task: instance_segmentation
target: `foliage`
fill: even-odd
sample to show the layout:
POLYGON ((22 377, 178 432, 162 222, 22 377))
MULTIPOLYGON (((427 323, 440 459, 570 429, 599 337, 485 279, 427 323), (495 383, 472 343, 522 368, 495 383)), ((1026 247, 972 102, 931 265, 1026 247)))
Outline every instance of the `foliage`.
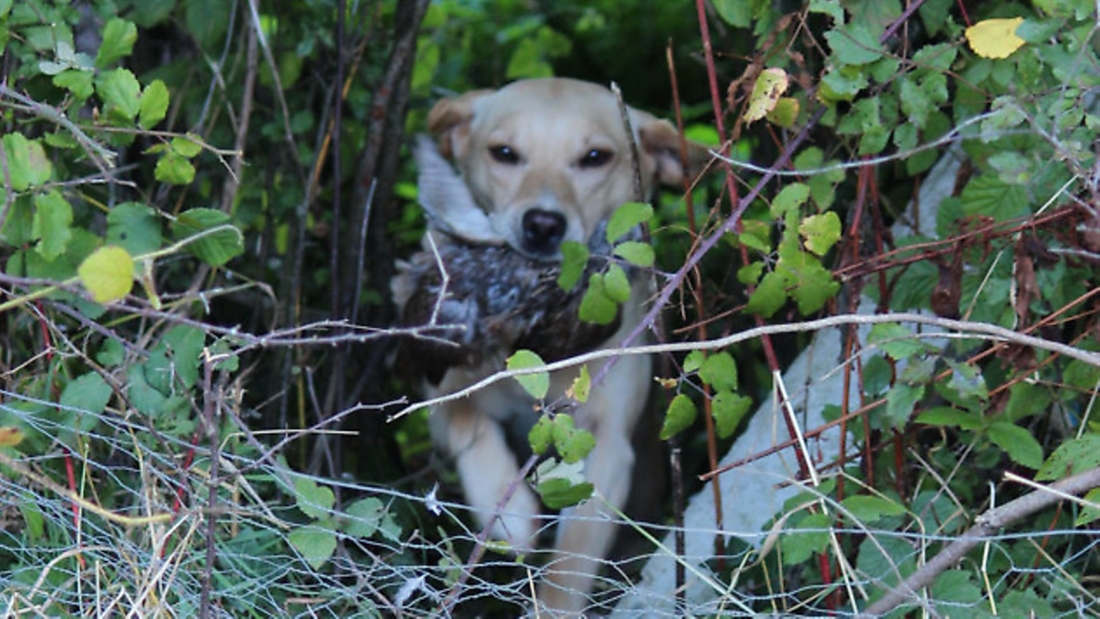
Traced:
MULTIPOLYGON (((503 556, 468 579, 487 544, 456 497, 454 478, 431 469, 425 415, 386 425, 381 404, 410 389, 385 375, 386 337, 417 331, 390 328, 388 281, 394 256, 405 255, 423 231, 411 172, 401 155, 403 131, 422 131, 427 106, 440 92, 492 86, 517 78, 564 74, 620 84, 631 103, 670 117, 666 45, 675 63, 687 132, 730 156, 690 191, 668 191, 653 203, 623 205, 606 228, 615 257, 604 271, 580 282, 588 256, 584 245, 566 246, 561 286, 588 286, 580 319, 608 323, 632 293, 629 275, 652 274, 667 321, 665 338, 697 349, 665 359, 659 437, 684 449, 684 481, 707 472, 804 339, 777 336, 722 350, 703 343, 753 325, 854 311, 858 298, 871 297, 882 312, 914 310, 991 325, 1096 353, 1100 244, 1095 136, 1100 124, 1096 5, 1088 0, 981 2, 873 0, 712 0, 706 13, 712 40, 704 47, 694 5, 662 2, 543 2, 436 0, 419 15, 417 2, 141 0, 0 0, 0 181, 5 189, 0 207, 0 339, 0 596, 12 611, 62 615, 96 612, 334 616, 427 615, 462 597, 461 611, 515 613, 525 596, 493 581, 526 583, 540 560, 503 556), (965 158, 950 195, 917 235, 894 238, 889 225, 913 217, 902 209, 943 156, 965 158), (712 118, 707 63, 716 70, 722 125, 712 118), (327 434, 339 426, 361 432, 350 438, 327 434)), ((982 511, 1028 492, 1003 473, 1048 483, 1097 467, 1099 367, 1048 350, 992 337, 922 338, 900 324, 877 326, 862 342, 853 334, 847 371, 861 408, 836 403, 826 411, 853 441, 839 462, 818 463, 826 478, 793 499, 772 520, 779 543, 759 548, 732 538, 713 570, 745 612, 838 612, 864 609, 966 529, 982 511)), ((940 576, 929 589, 929 613, 997 614, 996 604, 1046 617, 1067 613, 1100 560, 1087 534, 1099 515, 1096 489, 1085 500, 1032 514, 940 576)), ((560 509, 593 496, 580 464, 596 440, 556 403, 544 402, 549 413, 526 435, 533 452, 549 457, 530 476, 545 504, 560 509)), ((535 399, 549 391, 542 360, 520 350, 507 365, 535 399)), ((567 399, 583 402, 598 375, 583 365, 567 399)))

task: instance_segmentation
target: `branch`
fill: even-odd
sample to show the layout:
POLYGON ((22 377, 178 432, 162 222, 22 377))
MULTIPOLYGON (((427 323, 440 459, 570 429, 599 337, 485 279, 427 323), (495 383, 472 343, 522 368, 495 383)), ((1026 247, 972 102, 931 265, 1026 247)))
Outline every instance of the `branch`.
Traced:
POLYGON ((879 616, 889 612, 932 582, 941 573, 957 563, 974 546, 1016 521, 1039 511, 1071 495, 1078 495, 1100 486, 1100 466, 1036 490, 999 507, 988 510, 976 519, 976 524, 955 540, 898 586, 892 589, 882 598, 867 608, 863 616, 879 616))
POLYGON ((492 384, 517 376, 556 371, 622 355, 642 355, 723 349, 744 341, 768 335, 806 332, 846 325, 869 325, 889 323, 908 323, 928 325, 959 334, 939 333, 913 334, 919 338, 952 338, 982 335, 995 340, 1010 342, 1064 355, 1095 367, 1100 367, 1100 353, 1080 349, 1062 343, 1020 333, 992 324, 944 318, 928 315, 906 312, 879 315, 845 314, 801 322, 767 325, 750 329, 721 338, 692 342, 680 342, 597 350, 541 366, 496 372, 461 390, 407 406, 389 417, 387 421, 395 421, 411 412, 468 396, 492 384))

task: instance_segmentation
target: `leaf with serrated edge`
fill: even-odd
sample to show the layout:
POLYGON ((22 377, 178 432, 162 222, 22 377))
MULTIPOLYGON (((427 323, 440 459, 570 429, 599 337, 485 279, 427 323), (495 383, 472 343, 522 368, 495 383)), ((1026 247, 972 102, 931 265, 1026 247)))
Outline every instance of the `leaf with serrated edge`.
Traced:
POLYGON ((141 129, 151 129, 161 121, 166 115, 169 103, 169 92, 164 82, 158 79, 146 86, 141 96, 138 119, 141 129))
POLYGON ((326 517, 335 504, 335 497, 333 491, 328 487, 319 485, 315 481, 305 478, 299 478, 294 481, 294 490, 297 505, 302 512, 311 518, 319 519, 326 517))
POLYGON ((603 276, 605 291, 610 299, 619 304, 624 303, 630 299, 631 285, 624 270, 618 264, 612 264, 607 273, 603 276))
POLYGON ((638 202, 627 202, 617 209, 609 220, 606 231, 606 237, 609 243, 614 243, 627 234, 636 226, 651 219, 653 215, 653 209, 649 204, 638 202))
POLYGON ((1041 445, 1029 431, 1014 424, 1003 422, 994 422, 989 429, 989 436, 993 443, 1002 448, 1012 461, 1032 469, 1039 469, 1043 463, 1043 450, 1041 445))
POLYGON ((645 268, 651 267, 655 261, 655 254, 653 249, 649 244, 638 241, 628 241, 615 246, 613 253, 634 265, 645 268))
POLYGON ((100 69, 105 68, 117 60, 131 54, 134 45, 137 39, 137 29, 133 23, 117 18, 112 18, 104 26, 101 32, 101 43, 95 61, 95 68, 100 69))
POLYGON ((296 528, 289 533, 287 538, 290 543, 302 556, 312 568, 316 570, 321 568, 333 554, 336 548, 336 537, 333 531, 314 526, 304 526, 296 528))
MULTIPOLYGON (((537 399, 545 398, 549 388, 549 372, 542 371, 534 373, 518 375, 514 377, 529 395, 537 399)), ((519 350, 507 359, 506 368, 510 371, 523 370, 542 367, 546 364, 540 356, 529 350, 519 350)))
POLYGON ((573 289, 580 280, 586 267, 589 257, 589 250, 585 245, 574 241, 567 241, 561 244, 562 259, 560 272, 557 283, 560 288, 567 291, 573 289))
POLYGON ((679 394, 670 402, 660 434, 661 440, 668 440, 692 425, 697 415, 697 410, 693 401, 686 394, 679 394))

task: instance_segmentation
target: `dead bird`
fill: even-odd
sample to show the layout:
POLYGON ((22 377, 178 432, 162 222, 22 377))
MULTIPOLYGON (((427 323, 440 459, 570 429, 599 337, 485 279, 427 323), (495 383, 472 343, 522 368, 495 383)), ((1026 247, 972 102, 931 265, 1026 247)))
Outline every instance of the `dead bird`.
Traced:
MULTIPOLYGON (((415 151, 419 169, 418 192, 430 226, 422 249, 405 261, 399 261, 391 287, 403 327, 425 327, 423 337, 405 339, 399 343, 394 362, 395 371, 410 377, 423 377, 436 386, 449 368, 456 366, 478 366, 491 360, 500 363, 517 349, 529 349, 549 362, 591 350, 614 334, 620 326, 619 316, 608 325, 582 322, 577 315, 586 290, 582 284, 565 291, 556 283, 561 272, 561 263, 528 258, 505 244, 503 239, 494 233, 488 216, 476 205, 464 181, 440 155, 429 138, 420 135, 415 151)), ((611 250, 602 225, 589 243, 590 260, 580 282, 605 267, 611 250)))

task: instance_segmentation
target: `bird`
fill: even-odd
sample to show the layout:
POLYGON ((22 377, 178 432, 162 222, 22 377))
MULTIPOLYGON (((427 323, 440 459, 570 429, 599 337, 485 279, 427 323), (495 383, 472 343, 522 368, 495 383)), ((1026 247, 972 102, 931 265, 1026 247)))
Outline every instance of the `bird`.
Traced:
MULTIPOLYGON (((418 193, 428 221, 428 232, 421 250, 396 264, 396 274, 390 285, 402 327, 417 328, 418 336, 399 341, 392 367, 404 376, 425 379, 437 386, 449 368, 456 366, 475 366, 502 361, 517 350, 527 349, 549 362, 586 352, 613 335, 620 326, 621 316, 604 325, 580 320, 579 311, 586 289, 581 284, 565 290, 558 283, 562 264, 528 257, 508 246, 492 229, 487 215, 477 206, 464 182, 426 136, 420 136, 414 149, 418 168, 418 193)), ((611 248, 601 227, 588 243, 589 260, 580 281, 585 281, 610 263, 611 248)))

